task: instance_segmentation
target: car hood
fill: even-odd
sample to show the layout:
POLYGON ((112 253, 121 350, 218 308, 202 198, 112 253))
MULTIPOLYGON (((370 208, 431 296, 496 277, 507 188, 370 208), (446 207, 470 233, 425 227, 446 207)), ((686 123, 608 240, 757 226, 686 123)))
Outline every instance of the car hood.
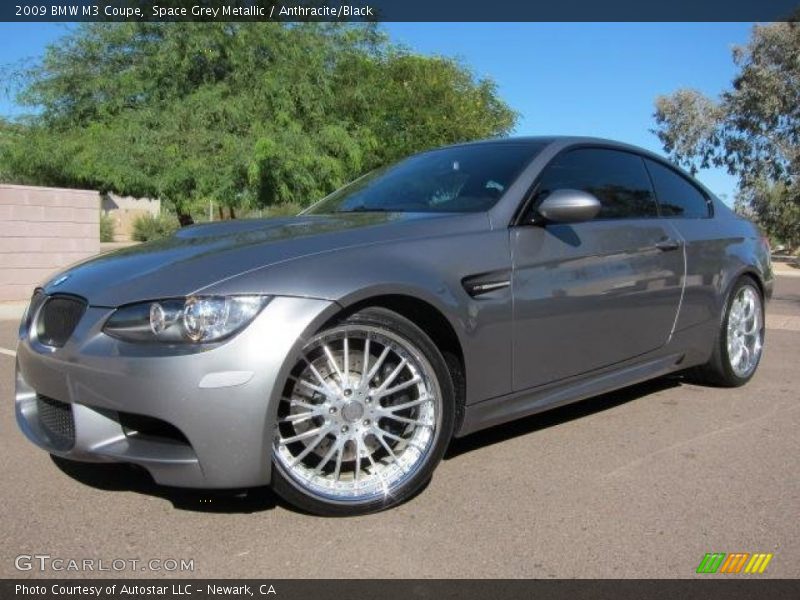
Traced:
POLYGON ((445 232, 452 233, 488 226, 486 214, 452 215, 409 213, 349 213, 340 215, 326 215, 254 220, 240 220, 198 225, 182 229, 172 237, 103 254, 72 266, 53 277, 43 286, 48 294, 58 293, 73 294, 86 298, 92 306, 114 307, 133 302, 163 298, 187 296, 217 283, 260 268, 348 247, 384 243, 415 237, 427 237, 445 232))

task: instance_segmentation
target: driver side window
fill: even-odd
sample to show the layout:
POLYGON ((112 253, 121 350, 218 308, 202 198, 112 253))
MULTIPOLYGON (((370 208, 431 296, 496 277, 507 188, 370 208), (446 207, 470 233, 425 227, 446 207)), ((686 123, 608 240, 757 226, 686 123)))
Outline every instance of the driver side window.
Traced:
POLYGON ((658 217, 658 209, 647 172, 642 158, 635 154, 622 151, 600 148, 579 148, 573 150, 569 150, 555 157, 545 168, 540 177, 535 191, 534 206, 552 192, 559 189, 574 189, 584 191, 594 195, 601 202, 602 207, 596 219, 632 219, 658 217))

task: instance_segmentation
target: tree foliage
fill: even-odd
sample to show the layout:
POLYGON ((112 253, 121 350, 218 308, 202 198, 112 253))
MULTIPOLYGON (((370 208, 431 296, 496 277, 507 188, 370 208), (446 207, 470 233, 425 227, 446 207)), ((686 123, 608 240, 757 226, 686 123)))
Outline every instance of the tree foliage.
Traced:
POLYGON ((759 180, 751 186, 742 190, 736 200, 736 210, 741 214, 753 217, 776 241, 786 243, 793 247, 800 245, 800 203, 798 199, 796 187, 793 191, 785 182, 770 183, 763 180, 759 180))
POLYGON ((144 242, 156 240, 172 235, 179 227, 179 224, 174 216, 167 213, 163 213, 156 216, 145 214, 138 216, 133 223, 133 229, 131 237, 135 241, 144 242))
POLYGON ((730 89, 723 92, 718 100, 711 99, 694 90, 684 89, 656 99, 656 133, 672 158, 693 171, 713 165, 727 167, 728 171, 738 177, 740 190, 738 206, 746 206, 771 233, 794 245, 800 245, 799 227, 779 227, 776 215, 797 217, 800 204, 800 23, 792 21, 755 26, 748 45, 734 48, 733 55, 738 71, 730 89))
POLYGON ((108 242, 114 242, 115 230, 115 223, 113 217, 104 212, 101 212, 99 222, 99 241, 103 243, 108 242))
POLYGON ((0 123, 0 173, 4 179, 50 185, 91 187, 126 195, 158 197, 173 204, 184 222, 192 204, 213 200, 232 209, 312 202, 359 174, 410 153, 441 144, 508 134, 517 115, 499 99, 493 81, 476 79, 468 68, 448 58, 418 56, 392 44, 375 25, 301 23, 91 23, 82 25, 47 50, 41 62, 22 74, 18 100, 36 110, 25 122, 0 123))

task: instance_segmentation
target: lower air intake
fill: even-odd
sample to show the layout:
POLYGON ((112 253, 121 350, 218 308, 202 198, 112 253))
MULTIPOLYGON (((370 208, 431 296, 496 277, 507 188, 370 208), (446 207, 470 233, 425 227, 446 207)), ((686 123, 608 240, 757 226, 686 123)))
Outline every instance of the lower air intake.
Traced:
POLYGON ((74 446, 75 440, 75 430, 72 406, 45 396, 38 395, 36 400, 38 417, 41 426, 48 436, 53 447, 58 450, 68 450, 74 446))

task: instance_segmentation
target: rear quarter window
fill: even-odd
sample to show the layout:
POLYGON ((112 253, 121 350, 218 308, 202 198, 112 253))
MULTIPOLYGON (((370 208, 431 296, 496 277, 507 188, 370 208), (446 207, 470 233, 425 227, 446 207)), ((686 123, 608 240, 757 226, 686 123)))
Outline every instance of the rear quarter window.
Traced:
POLYGON ((651 177, 657 200, 660 206, 661 215, 667 217, 698 218, 705 218, 711 216, 709 200, 706 195, 687 179, 672 169, 654 161, 646 159, 645 162, 651 177))

